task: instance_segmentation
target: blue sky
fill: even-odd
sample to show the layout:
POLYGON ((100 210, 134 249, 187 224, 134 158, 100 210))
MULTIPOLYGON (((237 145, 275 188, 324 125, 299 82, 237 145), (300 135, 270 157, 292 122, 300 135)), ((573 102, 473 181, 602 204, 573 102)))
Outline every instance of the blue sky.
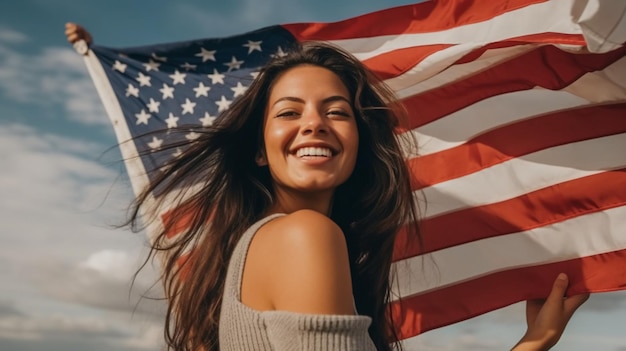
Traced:
MULTIPOLYGON (((87 27, 99 45, 122 47, 237 34, 271 24, 307 21, 334 21, 391 6, 406 4, 413 1, 361 1, 325 0, 310 1, 268 0, 263 2, 251 0, 209 1, 119 0, 22 0, 3 4, 0 14, 0 138, 2 171, 0 177, 0 232, 4 239, 0 250, 0 337, 0 350, 162 350, 162 302, 138 299, 143 294, 159 297, 159 288, 151 289, 155 274, 150 268, 138 277, 132 290, 130 284, 133 274, 147 253, 144 236, 113 227, 123 221, 127 204, 131 201, 131 191, 116 148, 114 134, 81 59, 64 39, 64 22, 75 21, 87 27)), ((523 305, 519 304, 468 321, 427 333, 415 340, 413 345, 420 350, 502 350, 510 348, 524 332, 523 305)), ((626 292, 593 295, 575 316, 556 350, 600 350, 625 351, 626 292)))

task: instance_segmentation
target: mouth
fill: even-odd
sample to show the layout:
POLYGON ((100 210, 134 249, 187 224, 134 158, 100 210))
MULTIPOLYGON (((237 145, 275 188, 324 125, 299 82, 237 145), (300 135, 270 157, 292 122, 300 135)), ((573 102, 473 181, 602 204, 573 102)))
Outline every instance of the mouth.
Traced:
POLYGON ((334 151, 329 148, 321 147, 305 147, 298 149, 295 154, 297 158, 310 157, 324 157, 329 158, 333 156, 333 152, 334 151))

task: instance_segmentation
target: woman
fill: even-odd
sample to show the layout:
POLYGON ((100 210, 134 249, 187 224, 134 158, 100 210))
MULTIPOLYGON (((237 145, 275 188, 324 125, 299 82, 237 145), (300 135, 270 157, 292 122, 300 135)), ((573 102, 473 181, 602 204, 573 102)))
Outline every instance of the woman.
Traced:
MULTIPOLYGON (((397 347, 393 322, 385 307, 390 295, 389 274, 395 232, 405 223, 417 223, 407 168, 394 130, 398 125, 402 112, 389 90, 354 57, 336 48, 321 44, 306 44, 269 63, 248 89, 212 127, 207 127, 176 161, 168 166, 137 201, 131 222, 135 223, 139 209, 146 205, 147 194, 156 188, 169 194, 191 215, 190 226, 171 243, 165 235, 177 222, 169 222, 153 245, 153 251, 167 251, 163 279, 169 303, 165 329, 167 345, 177 350, 386 350, 397 347)), ((573 312, 586 300, 587 294, 563 299, 568 278, 560 274, 546 303, 534 301, 527 304, 528 331, 514 350, 546 350, 557 342, 573 312)), ((91 37, 79 26, 67 24, 66 33, 70 42, 91 37)), ((407 229, 417 239, 417 227, 407 229)))

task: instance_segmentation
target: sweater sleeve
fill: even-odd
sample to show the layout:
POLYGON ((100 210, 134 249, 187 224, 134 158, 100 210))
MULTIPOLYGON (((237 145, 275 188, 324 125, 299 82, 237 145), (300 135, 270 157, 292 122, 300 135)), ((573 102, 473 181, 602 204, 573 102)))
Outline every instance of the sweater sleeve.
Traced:
POLYGON ((273 349, 277 351, 327 351, 331 350, 344 351, 350 351, 354 350, 365 351, 375 350, 375 347, 368 334, 368 329, 372 319, 368 316, 332 315, 322 315, 304 314, 280 311, 264 311, 268 337, 273 349))

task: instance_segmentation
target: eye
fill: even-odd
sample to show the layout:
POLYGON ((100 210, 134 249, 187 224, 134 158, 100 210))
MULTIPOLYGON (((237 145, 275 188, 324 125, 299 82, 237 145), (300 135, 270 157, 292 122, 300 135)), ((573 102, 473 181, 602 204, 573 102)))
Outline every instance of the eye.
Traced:
POLYGON ((285 110, 287 111, 282 111, 276 114, 276 118, 294 118, 299 116, 299 114, 297 111, 291 110, 285 110))
POLYGON ((348 112, 342 109, 332 109, 327 112, 327 115, 331 117, 351 117, 351 113, 348 112))

